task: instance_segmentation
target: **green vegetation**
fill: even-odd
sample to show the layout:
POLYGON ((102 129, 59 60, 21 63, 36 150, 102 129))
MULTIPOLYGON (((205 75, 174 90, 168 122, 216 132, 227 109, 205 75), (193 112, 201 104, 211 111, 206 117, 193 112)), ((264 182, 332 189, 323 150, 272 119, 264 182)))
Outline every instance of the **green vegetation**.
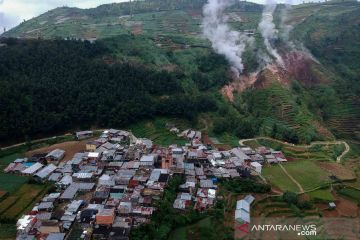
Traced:
POLYGON ((270 192, 271 188, 271 186, 270 185, 257 182, 251 179, 233 179, 229 180, 221 180, 220 183, 222 187, 228 191, 229 191, 236 194, 243 193, 247 193, 251 192, 258 193, 265 193, 270 192))
POLYGON ((344 187, 337 191, 337 192, 342 195, 353 200, 358 203, 360 203, 360 190, 359 190, 352 188, 348 187, 344 187))
POLYGON ((342 144, 313 144, 312 146, 300 145, 294 145, 294 146, 282 144, 281 142, 275 141, 268 139, 259 139, 255 141, 258 143, 258 144, 272 148, 276 150, 281 150, 289 160, 299 160, 334 161, 342 154, 346 147, 342 144))
POLYGON ((10 224, 0 223, 0 239, 7 240, 14 239, 14 236, 15 238, 17 232, 16 231, 16 225, 14 224, 10 224))
POLYGON ((283 191, 287 191, 298 192, 299 190, 298 186, 292 181, 291 180, 278 165, 271 165, 273 166, 268 166, 263 168, 262 171, 262 175, 272 184, 279 188, 283 191))
POLYGON ((98 59, 109 51, 101 43, 93 44, 88 42, 68 41, 23 41, 10 39, 5 41, 9 46, 0 50, 0 67, 1 89, 0 100, 4 103, 0 116, 0 140, 6 140, 32 136, 39 133, 53 133, 78 127, 87 128, 93 125, 103 126, 122 127, 141 119, 150 118, 154 115, 167 115, 194 119, 199 111, 211 111, 216 109, 216 103, 204 93, 189 96, 184 93, 179 81, 183 76, 180 72, 174 72, 158 71, 120 63, 109 65, 98 59), (24 88, 19 88, 20 84, 24 88))
POLYGON ((316 201, 325 201, 329 202, 334 201, 334 198, 329 189, 320 189, 307 193, 310 197, 316 201))
MULTIPOLYGON (((242 138, 265 135, 295 143, 332 139, 336 136, 346 138, 357 138, 359 117, 358 90, 357 84, 358 73, 359 34, 356 30, 356 18, 360 8, 357 2, 346 2, 296 5, 289 11, 289 21, 295 27, 290 37, 297 44, 302 41, 322 63, 299 63, 300 73, 286 75, 286 83, 279 82, 274 74, 267 70, 261 71, 254 87, 235 95, 232 103, 225 102, 217 93, 219 88, 230 82, 229 66, 224 57, 214 53, 208 41, 201 37, 201 11, 205 0, 148 0, 129 3, 103 5, 93 9, 58 8, 21 24, 3 35, 7 37, 41 37, 45 39, 98 39, 96 44, 55 41, 40 41, 35 44, 20 42, 0 49, 1 65, 8 67, 0 77, 5 83, 0 83, 2 100, 11 108, 10 114, 1 123, 3 136, 12 136, 17 139, 29 139, 35 135, 51 134, 70 129, 98 126, 122 127, 156 116, 173 116, 195 120, 198 112, 211 111, 212 132, 234 145, 230 135, 242 138), (26 79, 23 89, 16 88, 18 79, 26 79), (21 66, 28 62, 32 62, 31 69, 21 66), (18 120, 17 128, 12 126, 13 118, 18 120), (33 83, 34 79, 40 79, 39 83, 43 88, 33 83), (22 109, 26 109, 22 118, 18 116, 22 109), (11 106, 17 101, 21 103, 15 108, 11 106), (17 80, 10 82, 9 74, 17 80), (54 61, 61 67, 53 68, 54 61), (12 100, 15 93, 20 99, 12 100), (30 116, 34 116, 31 121, 26 121, 30 116), (48 84, 50 78, 54 83, 48 84)), ((248 2, 237 2, 228 10, 230 15, 229 22, 234 29, 241 30, 256 29, 261 15, 262 5, 248 2)), ((261 35, 255 30, 256 49, 246 49, 244 56, 245 75, 258 68, 256 57, 263 47, 261 35)), ((280 24, 280 15, 282 5, 276 10, 275 23, 280 24)), ((278 44, 281 53, 287 49, 280 39, 278 44)), ((322 159, 326 156, 315 156, 322 159)))
POLYGON ((286 169, 293 177, 304 189, 305 191, 308 190, 321 186, 328 183, 330 180, 327 174, 319 167, 313 162, 311 161, 297 161, 295 162, 289 162, 283 165, 286 169))
POLYGON ((23 184, 18 190, 11 194, 1 202, 0 213, 0 222, 16 221, 18 217, 20 217, 22 213, 26 210, 31 210, 32 205, 38 200, 46 193, 50 186, 46 185, 28 184, 23 184))
POLYGON ((171 129, 166 128, 166 124, 173 124, 182 131, 190 127, 190 124, 185 120, 182 121, 178 119, 164 118, 157 118, 151 121, 142 121, 133 125, 129 126, 129 128, 135 136, 140 138, 145 137, 151 139, 156 144, 162 146, 168 146, 172 144, 184 145, 188 141, 184 138, 179 138, 176 134, 169 131, 171 129))
POLYGON ((310 216, 317 216, 321 215, 313 205, 311 201, 307 201, 301 200, 299 198, 295 193, 291 192, 286 192, 281 196, 276 196, 268 197, 256 202, 252 207, 253 211, 253 214, 260 214, 260 216, 265 217, 300 217, 304 218, 310 216))

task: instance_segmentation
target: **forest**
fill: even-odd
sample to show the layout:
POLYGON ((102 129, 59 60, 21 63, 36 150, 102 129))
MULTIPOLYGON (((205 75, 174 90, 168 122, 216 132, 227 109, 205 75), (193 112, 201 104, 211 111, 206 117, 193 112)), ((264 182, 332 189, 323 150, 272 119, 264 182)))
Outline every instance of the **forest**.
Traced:
POLYGON ((140 65, 117 61, 106 61, 111 54, 109 49, 101 43, 94 43, 78 41, 48 40, 25 40, 7 39, 2 41, 2 47, 0 47, 0 142, 9 142, 13 140, 29 140, 36 136, 40 136, 73 129, 95 127, 123 127, 135 121, 159 115, 181 116, 192 120, 200 110, 216 110, 215 102, 202 93, 191 95, 185 94, 180 83, 183 76, 181 72, 174 72, 160 71, 140 65))

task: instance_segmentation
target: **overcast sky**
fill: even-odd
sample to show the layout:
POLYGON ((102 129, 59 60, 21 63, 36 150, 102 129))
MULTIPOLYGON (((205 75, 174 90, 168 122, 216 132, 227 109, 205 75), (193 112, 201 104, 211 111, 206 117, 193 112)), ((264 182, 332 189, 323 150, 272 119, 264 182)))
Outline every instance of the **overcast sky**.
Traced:
MULTIPOLYGON (((17 25, 23 20, 28 20, 54 8, 64 6, 84 8, 91 8, 96 7, 102 4, 117 2, 123 2, 128 0, 0 0, 0 33, 2 33, 4 28, 9 29, 17 25)), ((259 3, 262 3, 266 0, 248 0, 259 3)), ((302 2, 302 0, 294 0, 294 2, 302 2)), ((286 0, 278 0, 281 2, 286 0)))

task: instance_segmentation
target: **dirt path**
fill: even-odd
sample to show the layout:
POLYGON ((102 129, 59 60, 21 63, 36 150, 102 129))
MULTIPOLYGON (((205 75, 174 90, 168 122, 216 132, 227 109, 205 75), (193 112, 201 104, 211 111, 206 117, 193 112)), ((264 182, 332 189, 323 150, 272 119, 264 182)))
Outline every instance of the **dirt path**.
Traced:
POLYGON ((258 138, 244 139, 239 140, 239 145, 245 145, 244 142, 249 141, 261 139, 269 140, 273 141, 289 146, 293 146, 305 148, 310 148, 315 145, 317 144, 320 145, 335 145, 344 144, 345 148, 345 149, 341 155, 337 157, 336 163, 340 163, 343 157, 350 151, 350 147, 347 142, 340 140, 342 141, 316 141, 312 142, 308 145, 296 145, 286 142, 268 137, 256 137, 258 138))
POLYGON ((300 191, 299 193, 304 193, 304 189, 302 187, 299 183, 300 182, 298 182, 293 178, 291 174, 290 175, 284 167, 283 167, 281 163, 279 163, 279 165, 285 174, 297 185, 300 191))

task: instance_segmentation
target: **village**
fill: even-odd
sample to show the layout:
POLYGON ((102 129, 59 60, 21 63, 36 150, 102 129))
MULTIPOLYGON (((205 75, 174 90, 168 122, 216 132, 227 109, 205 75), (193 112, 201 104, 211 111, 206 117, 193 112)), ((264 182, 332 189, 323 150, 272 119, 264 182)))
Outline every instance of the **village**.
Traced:
MULTIPOLYGON (((130 132, 113 129, 103 131, 99 137, 95 137, 92 131, 76 132, 77 140, 90 139, 86 144, 86 151, 76 153, 70 161, 63 161, 64 156, 68 153, 61 149, 55 149, 50 152, 34 154, 31 158, 16 159, 3 171, 7 173, 32 176, 32 180, 40 183, 51 182, 56 186, 56 191, 49 193, 28 212, 17 221, 17 239, 34 239, 61 240, 66 238, 70 233, 75 223, 81 227, 79 239, 129 239, 130 230, 150 221, 152 215, 156 210, 154 203, 161 199, 168 182, 173 176, 178 175, 184 176, 185 181, 177 190, 177 197, 173 203, 173 208, 177 209, 180 213, 190 208, 201 212, 213 207, 217 200, 217 183, 219 179, 248 177, 251 175, 260 176, 264 163, 275 163, 287 161, 282 152, 262 147, 254 149, 242 146, 228 150, 218 150, 211 145, 202 143, 202 132, 189 129, 181 132, 175 126, 168 130, 189 141, 183 146, 171 145, 166 148, 156 146, 151 140, 144 138, 137 138, 130 132)), ((242 200, 238 200, 234 218, 239 222, 250 222, 250 205, 254 200, 254 196, 248 195, 242 200)))

